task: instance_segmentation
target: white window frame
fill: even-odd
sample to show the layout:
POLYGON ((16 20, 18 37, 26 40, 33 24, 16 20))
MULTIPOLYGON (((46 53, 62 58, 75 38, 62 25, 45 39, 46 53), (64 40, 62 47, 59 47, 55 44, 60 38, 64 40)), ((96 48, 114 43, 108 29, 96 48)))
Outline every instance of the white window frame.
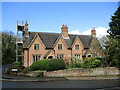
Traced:
POLYGON ((62 50, 62 44, 58 44, 58 50, 62 50))
POLYGON ((62 59, 64 58, 64 54, 57 54, 57 58, 62 59))
POLYGON ((40 45, 38 44, 34 44, 34 50, 39 50, 40 49, 40 45))
POLYGON ((80 59, 80 54, 76 54, 73 56, 77 59, 80 59))
POLYGON ((39 55, 33 55, 33 62, 39 61, 41 56, 39 55))
POLYGON ((76 44, 75 46, 75 50, 79 50, 80 49, 80 45, 76 44))

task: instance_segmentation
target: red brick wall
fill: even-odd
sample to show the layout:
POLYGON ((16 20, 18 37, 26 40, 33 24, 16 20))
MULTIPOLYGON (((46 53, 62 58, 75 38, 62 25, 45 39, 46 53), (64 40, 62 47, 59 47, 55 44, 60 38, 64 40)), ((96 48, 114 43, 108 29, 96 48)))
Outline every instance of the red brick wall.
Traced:
POLYGON ((63 40, 61 36, 60 39, 58 41, 55 45, 54 49, 55 51, 55 55, 60 54, 64 54, 64 58, 69 58, 69 55, 71 55, 71 50, 69 50, 68 51, 67 46, 63 40), (62 44, 62 50, 58 50, 58 44, 62 44))
MULTIPOLYGON (((49 56, 53 56, 54 59, 56 55, 60 54, 64 54, 64 59, 68 59, 69 58, 74 57, 75 54, 80 54, 80 59, 82 59, 83 50, 83 46, 79 39, 80 38, 76 38, 73 45, 72 50, 68 50, 67 48, 68 48, 62 37, 60 37, 55 44, 54 48, 49 54, 47 57, 48 59, 49 56), (62 44, 62 50, 58 50, 58 44, 62 44), (76 44, 80 46, 78 47, 81 49, 77 50, 75 48, 75 46, 76 44)), ((31 43, 29 47, 29 52, 28 50, 24 50, 24 66, 26 66, 26 67, 31 65, 33 62, 33 55, 41 55, 41 58, 39 59, 44 59, 44 57, 48 51, 48 49, 47 51, 42 41, 39 36, 35 36, 37 37, 35 38, 34 39, 31 43), (38 50, 34 50, 34 44, 39 44, 40 45, 40 49, 38 50)))
POLYGON ((75 54, 80 54, 80 58, 82 61, 82 57, 84 48, 82 44, 79 39, 80 38, 76 38, 73 44, 72 49, 72 55, 74 58, 75 54), (79 50, 77 50, 75 49, 75 45, 79 45, 79 50))

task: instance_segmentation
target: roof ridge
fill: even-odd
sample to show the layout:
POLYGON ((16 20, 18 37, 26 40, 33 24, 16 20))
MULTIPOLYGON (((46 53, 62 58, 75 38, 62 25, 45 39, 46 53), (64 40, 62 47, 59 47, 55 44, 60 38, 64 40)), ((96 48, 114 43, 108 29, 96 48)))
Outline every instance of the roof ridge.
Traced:
POLYGON ((62 33, 58 33, 48 32, 29 32, 32 33, 40 33, 51 34, 60 34, 62 33))
POLYGON ((93 35, 88 35, 78 34, 80 35, 76 34, 69 34, 67 35, 71 35, 82 36, 91 36, 93 35))

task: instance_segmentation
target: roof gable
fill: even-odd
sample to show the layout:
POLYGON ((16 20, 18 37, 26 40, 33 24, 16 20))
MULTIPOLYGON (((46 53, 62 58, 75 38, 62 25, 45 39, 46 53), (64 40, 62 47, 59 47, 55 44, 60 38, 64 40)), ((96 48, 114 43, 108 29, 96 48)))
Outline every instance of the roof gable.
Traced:
POLYGON ((78 39, 80 46, 81 44, 84 49, 83 43, 81 43, 80 39, 77 35, 71 47, 74 47, 72 46, 76 44, 75 43, 78 39))
POLYGON ((62 36, 63 35, 60 35, 53 46, 53 49, 59 41, 61 39, 64 45, 68 48, 68 46, 64 40, 62 36))
POLYGON ((41 43, 43 47, 44 45, 44 48, 46 48, 44 44, 38 34, 36 34, 28 46, 29 49, 31 45, 32 45, 36 38, 40 38, 39 39, 41 43))
POLYGON ((46 48, 52 48, 58 38, 60 34, 54 33, 39 33, 39 35, 44 44, 45 44, 46 48))
POLYGON ((79 36, 80 40, 82 43, 84 47, 85 48, 89 48, 90 45, 93 38, 91 35, 79 35, 78 38, 79 36))
MULTIPOLYGON (((23 48, 27 48, 33 39, 36 34, 38 34, 38 35, 45 46, 45 47, 49 49, 49 48, 53 48, 54 45, 58 39, 61 35, 60 33, 50 33, 36 32, 29 32, 29 37, 23 37, 23 48)), ((92 36, 90 35, 79 35, 69 34, 69 37, 71 38, 67 39, 63 39, 66 44, 68 47, 69 48, 71 48, 72 44, 73 44, 75 39, 77 38, 75 37, 79 37, 79 38, 84 47, 85 48, 89 48, 90 44, 92 40, 92 36)))

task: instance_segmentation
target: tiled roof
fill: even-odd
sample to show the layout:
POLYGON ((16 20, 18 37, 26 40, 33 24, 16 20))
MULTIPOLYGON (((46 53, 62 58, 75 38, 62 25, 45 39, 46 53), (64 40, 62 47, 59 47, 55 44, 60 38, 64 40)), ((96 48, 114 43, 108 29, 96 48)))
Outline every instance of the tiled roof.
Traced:
MULTIPOLYGON (((53 48, 53 46, 57 40, 58 38, 61 34, 59 33, 51 33, 37 32, 29 32, 29 37, 24 37, 23 40, 23 48, 28 48, 29 45, 33 39, 36 34, 38 34, 41 39, 43 43, 46 47, 47 48, 53 48)), ((90 35, 77 35, 69 34, 69 39, 64 39, 65 43, 67 44, 68 48, 72 48, 71 47, 76 37, 77 36, 78 36, 82 43, 84 47, 85 48, 89 48, 92 38, 92 36, 90 35)))

